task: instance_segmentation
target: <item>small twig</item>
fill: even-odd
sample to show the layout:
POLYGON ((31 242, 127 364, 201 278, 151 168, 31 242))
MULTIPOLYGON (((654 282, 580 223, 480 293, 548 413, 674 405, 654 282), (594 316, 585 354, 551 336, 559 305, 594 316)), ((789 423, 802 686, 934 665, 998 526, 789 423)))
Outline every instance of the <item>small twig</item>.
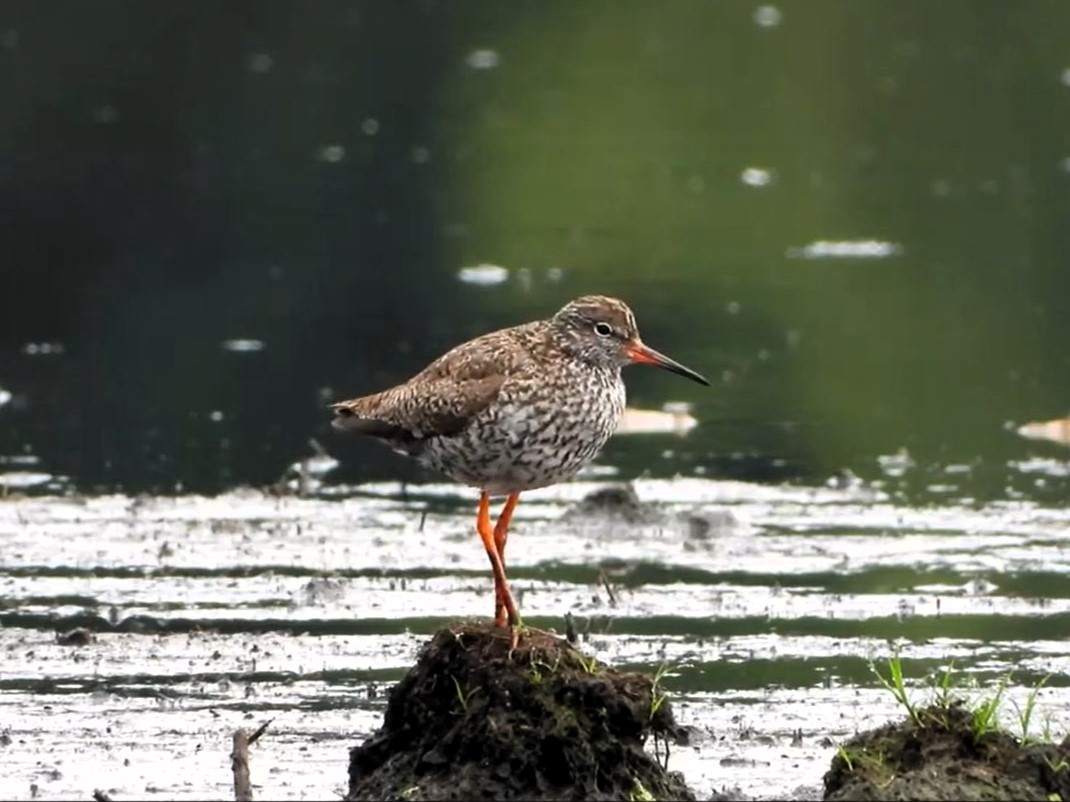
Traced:
POLYGON ((573 618, 571 612, 566 612, 565 616, 566 636, 569 643, 576 644, 578 640, 573 618))
POLYGON ((94 802, 113 802, 112 798, 108 793, 101 789, 94 789, 92 796, 94 802))
POLYGON ((250 735, 245 729, 239 728, 233 734, 233 745, 231 757, 234 780, 234 790, 236 802, 253 802, 254 798, 250 779, 249 762, 249 746, 257 741, 263 734, 273 719, 267 721, 250 735))
POLYGON ((616 607, 617 601, 608 577, 605 570, 600 570, 599 577, 602 584, 608 596, 609 602, 611 607, 616 607))
POLYGON ((251 745, 255 743, 264 733, 268 727, 273 721, 273 719, 269 719, 259 726, 248 739, 248 744, 251 745))

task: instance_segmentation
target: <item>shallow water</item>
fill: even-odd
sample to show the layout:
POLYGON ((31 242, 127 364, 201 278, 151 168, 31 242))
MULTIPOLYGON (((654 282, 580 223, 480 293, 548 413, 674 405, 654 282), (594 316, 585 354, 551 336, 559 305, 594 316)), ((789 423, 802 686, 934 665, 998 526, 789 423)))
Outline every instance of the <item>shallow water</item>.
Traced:
MULTIPOLYGON (((231 796, 230 732, 273 719, 267 735, 253 751, 252 780, 263 798, 330 798, 345 791, 348 748, 376 728, 388 687, 399 678, 431 631, 457 617, 487 615, 493 607, 492 586, 465 491, 448 485, 407 486, 382 483, 325 489, 317 498, 279 497, 242 489, 215 497, 32 497, 0 502, 2 614, 0 696, 4 764, 0 795, 11 798, 84 797, 99 786, 119 797, 226 798, 231 796), (96 634, 88 646, 60 645, 55 636, 79 625, 96 634)), ((1010 697, 1021 704, 1032 685, 1049 673, 1033 730, 1048 712, 1053 733, 1065 732, 1070 701, 1070 511, 1026 500, 905 507, 885 488, 862 485, 839 489, 682 479, 636 481, 635 488, 649 515, 644 524, 569 512, 598 482, 578 482, 529 494, 518 509, 508 553, 512 582, 529 624, 561 630, 570 612, 585 648, 606 662, 652 672, 664 664, 679 720, 695 728, 691 745, 674 748, 671 762, 701 795, 728 785, 764 797, 815 796, 839 740, 900 714, 890 694, 878 688, 869 667, 899 642, 908 674, 919 679, 952 659, 962 681, 988 684, 1013 669, 1010 697)))
POLYGON ((595 484, 591 480, 524 495, 509 547, 510 573, 529 623, 560 629, 571 612, 587 648, 604 660, 652 672, 665 662, 679 717, 697 732, 671 759, 701 794, 726 785, 764 796, 814 794, 839 739, 899 713, 868 667, 899 643, 915 678, 953 660, 961 675, 988 684, 1013 668, 1013 699, 1051 672, 1039 701, 1065 733, 1070 682, 1070 463, 1057 445, 1030 439, 1064 415, 1070 394, 1067 241, 1068 6, 988 0, 932 3, 921 16, 890 0, 861 4, 613 3, 437 3, 272 3, 239 15, 223 4, 66 4, 62 15, 36 0, 8 0, 0 25, 0 73, 11 87, 0 133, 14 157, 6 165, 4 287, 0 310, 0 797, 86 797, 98 785, 120 798, 230 798, 229 733, 273 719, 251 765, 261 797, 322 798, 345 789, 347 749, 376 727, 388 689, 436 626, 493 608, 489 566, 472 528, 474 498, 451 486, 366 482, 418 474, 386 450, 330 433, 328 402, 394 385, 467 337, 551 314, 570 298, 595 291, 628 299, 650 344, 709 376, 711 390, 641 368, 627 373, 630 404, 688 410, 687 434, 612 438, 592 479, 644 476, 637 493, 662 514, 641 525, 565 515, 595 484), (310 497, 277 497, 234 487, 290 481, 311 437, 323 442, 305 461, 310 497), (86 647, 60 645, 54 636, 79 626, 96 634, 86 647))

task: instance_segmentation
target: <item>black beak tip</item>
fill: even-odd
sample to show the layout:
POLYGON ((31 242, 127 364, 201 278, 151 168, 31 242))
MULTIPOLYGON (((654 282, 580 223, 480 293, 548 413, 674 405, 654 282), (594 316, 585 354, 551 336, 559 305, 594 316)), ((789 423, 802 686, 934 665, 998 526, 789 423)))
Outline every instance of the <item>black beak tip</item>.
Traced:
POLYGON ((710 382, 701 374, 679 363, 674 362, 670 362, 662 366, 670 371, 690 380, 705 386, 711 386, 710 382))

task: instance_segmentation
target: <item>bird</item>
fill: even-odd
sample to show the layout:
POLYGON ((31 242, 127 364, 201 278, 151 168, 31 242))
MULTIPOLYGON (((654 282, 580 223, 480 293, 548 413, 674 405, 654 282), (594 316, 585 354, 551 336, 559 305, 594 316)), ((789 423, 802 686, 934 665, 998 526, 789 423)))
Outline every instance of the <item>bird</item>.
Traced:
POLYGON ((403 383, 376 393, 331 404, 334 429, 366 435, 415 460, 423 466, 480 491, 476 527, 491 564, 495 589, 495 625, 508 628, 512 649, 517 646, 522 623, 505 571, 505 551, 510 523, 521 493, 569 480, 594 459, 616 429, 625 408, 626 393, 620 370, 630 364, 654 365, 709 387, 706 377, 642 343, 633 311, 621 299, 589 294, 570 301, 551 317, 486 333, 454 347, 403 383), (495 524, 491 525, 490 498, 506 496, 495 524))

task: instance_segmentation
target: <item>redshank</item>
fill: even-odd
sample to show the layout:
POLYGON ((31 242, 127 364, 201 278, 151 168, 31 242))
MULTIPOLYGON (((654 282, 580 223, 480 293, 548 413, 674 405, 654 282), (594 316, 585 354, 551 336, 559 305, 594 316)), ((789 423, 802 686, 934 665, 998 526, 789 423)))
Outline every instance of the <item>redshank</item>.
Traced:
POLYGON ((585 296, 572 301, 550 318, 488 333, 453 348, 406 382, 378 393, 333 404, 335 428, 371 436, 427 467, 481 491, 476 526, 491 563, 495 585, 495 623, 508 626, 513 647, 517 643, 520 617, 505 574, 505 549, 509 525, 521 492, 568 480, 593 459, 617 427, 626 403, 621 368, 631 362, 658 366, 708 386, 706 378, 642 343, 632 311, 623 301, 603 296, 585 296), (508 497, 493 528, 490 517, 490 497, 508 497))

